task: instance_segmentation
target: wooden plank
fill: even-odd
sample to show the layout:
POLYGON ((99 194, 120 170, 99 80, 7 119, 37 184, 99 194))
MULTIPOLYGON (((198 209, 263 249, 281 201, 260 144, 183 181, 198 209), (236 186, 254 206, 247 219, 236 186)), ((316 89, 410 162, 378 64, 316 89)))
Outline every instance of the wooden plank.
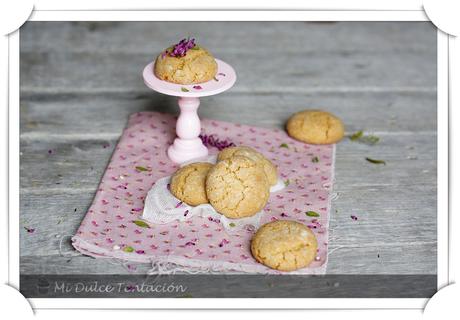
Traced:
POLYGON ((436 54, 436 29, 431 22, 278 22, 241 22, 27 22, 21 29, 21 51, 31 52, 50 51, 83 52, 102 52, 106 53, 121 52, 153 54, 180 39, 189 35, 197 38, 198 42, 217 53, 228 52, 248 52, 256 50, 265 54, 272 52, 278 53, 293 52, 316 52, 323 53, 332 51, 348 53, 357 52, 415 52, 426 51, 436 54))
MULTIPOLYGON (((424 244, 412 244, 395 247, 363 247, 359 246, 353 247, 344 247, 332 252, 328 263, 327 274, 436 274, 436 246, 424 244)), ((151 265, 128 262, 124 264, 119 261, 104 259, 96 259, 85 256, 69 257, 51 254, 43 256, 21 256, 20 269, 21 274, 144 274, 151 270, 151 265), (130 270, 126 265, 130 264, 130 270)))
MULTIPOLYGON (((284 128, 285 122, 292 113, 309 108, 318 108, 332 112, 342 119, 349 133, 359 130, 374 132, 417 132, 436 131, 436 94, 428 93, 409 94, 405 93, 356 93, 292 94, 241 94, 230 92, 214 97, 202 98, 199 111, 200 117, 264 127, 284 128)), ((82 139, 90 137, 100 138, 99 134, 116 138, 121 134, 129 115, 139 111, 157 111, 178 114, 177 99, 159 94, 148 93, 137 95, 125 94, 103 95, 23 95, 21 102, 21 136, 26 138, 49 139, 50 137, 83 134, 82 139)))
MULTIPOLYGON (((301 92, 308 89, 323 91, 331 91, 334 86, 343 91, 355 91, 384 90, 415 91, 419 86, 423 90, 436 91, 436 56, 425 52, 417 54, 401 52, 393 54, 383 53, 358 53, 347 55, 336 53, 326 53, 306 55, 302 53, 276 54, 267 55, 266 61, 262 60, 260 54, 250 52, 244 53, 224 53, 218 57, 231 64, 237 72, 238 80, 232 90, 234 92, 301 92)), ((99 92, 120 92, 147 91, 141 75, 142 70, 152 59, 152 55, 144 54, 120 53, 113 54, 92 52, 77 53, 45 52, 21 52, 21 64, 28 66, 20 68, 20 80, 21 92, 99 92)))
MULTIPOLYGON (((336 154, 336 183, 347 186, 386 185, 396 188, 421 184, 436 185, 436 137, 433 133, 426 135, 409 135, 399 136, 387 135, 383 136, 377 145, 371 146, 351 141, 346 138, 338 146, 336 154), (365 157, 385 160, 388 165, 377 165, 366 162, 365 157)), ((21 175, 20 184, 24 192, 46 192, 46 190, 73 189, 95 190, 104 172, 116 144, 116 140, 102 140, 77 140, 49 141, 23 140, 21 144, 20 171, 21 175)))

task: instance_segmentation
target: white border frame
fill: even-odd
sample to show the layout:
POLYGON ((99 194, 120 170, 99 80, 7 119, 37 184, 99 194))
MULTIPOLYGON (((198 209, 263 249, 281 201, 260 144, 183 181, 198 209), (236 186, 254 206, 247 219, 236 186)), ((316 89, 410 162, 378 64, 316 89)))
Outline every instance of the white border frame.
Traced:
MULTIPOLYGON (((400 309, 423 309, 428 299, 398 299, 394 298, 366 299, 349 298, 345 299, 330 298, 312 299, 308 298, 274 299, 229 298, 212 299, 194 298, 196 299, 146 298, 137 299, 129 298, 99 298, 95 299, 83 298, 62 299, 44 298, 33 298, 29 300, 34 308, 75 308, 110 309, 130 308, 145 309, 197 309, 210 308, 215 309, 228 308, 251 309, 354 309, 358 308, 373 309, 387 308, 400 309)), ((110 21, 429 21, 424 12, 420 11, 195 11, 191 16, 189 11, 34 11, 29 21, 83 21, 89 20, 110 21)), ((448 36, 438 30, 438 107, 438 140, 437 183, 438 237, 437 241, 438 247, 438 290, 448 283, 448 129, 448 36)), ((19 214, 10 214, 19 212, 19 32, 10 35, 9 42, 9 168, 9 285, 19 288, 19 214)))

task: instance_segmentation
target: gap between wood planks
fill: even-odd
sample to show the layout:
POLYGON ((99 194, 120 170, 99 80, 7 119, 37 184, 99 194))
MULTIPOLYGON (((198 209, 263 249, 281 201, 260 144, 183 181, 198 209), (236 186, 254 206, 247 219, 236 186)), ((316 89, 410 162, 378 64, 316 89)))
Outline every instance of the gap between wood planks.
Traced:
MULTIPOLYGON (((237 87, 231 89, 232 93, 248 93, 261 94, 265 93, 270 94, 277 93, 281 94, 286 93, 418 93, 422 92, 435 93, 437 92, 437 87, 409 86, 388 87, 372 86, 348 87, 291 87, 288 88, 277 86, 272 87, 258 88, 251 88, 237 87)), ((55 87, 51 88, 47 87, 35 87, 21 86, 20 90, 21 94, 30 95, 53 94, 59 95, 84 94, 106 94, 115 93, 144 94, 151 91, 134 88, 103 87, 95 88, 70 88, 55 87)))
MULTIPOLYGON (((26 132, 20 134, 20 139, 24 141, 33 141, 37 140, 51 142, 74 141, 83 140, 88 141, 111 140, 116 140, 121 137, 122 132, 93 133, 73 133, 57 134, 42 132, 26 132)), ((425 135, 430 136, 438 134, 436 131, 419 131, 415 132, 411 131, 399 131, 393 132, 379 131, 377 132, 372 132, 373 135, 380 136, 402 136, 425 135)), ((349 135, 354 132, 346 132, 346 136, 344 138, 349 135)))

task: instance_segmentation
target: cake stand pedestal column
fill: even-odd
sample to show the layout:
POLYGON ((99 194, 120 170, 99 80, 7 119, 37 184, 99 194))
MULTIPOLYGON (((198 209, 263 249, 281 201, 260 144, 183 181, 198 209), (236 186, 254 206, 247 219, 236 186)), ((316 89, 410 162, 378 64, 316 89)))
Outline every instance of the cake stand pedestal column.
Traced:
POLYGON ((208 149, 203 144, 199 136, 201 129, 201 124, 197 112, 200 102, 199 98, 193 97, 189 98, 185 97, 180 97, 178 103, 180 110, 180 114, 177 120, 176 127, 176 131, 177 137, 172 145, 169 147, 167 152, 170 159, 174 162, 178 163, 204 157, 208 155, 208 149))

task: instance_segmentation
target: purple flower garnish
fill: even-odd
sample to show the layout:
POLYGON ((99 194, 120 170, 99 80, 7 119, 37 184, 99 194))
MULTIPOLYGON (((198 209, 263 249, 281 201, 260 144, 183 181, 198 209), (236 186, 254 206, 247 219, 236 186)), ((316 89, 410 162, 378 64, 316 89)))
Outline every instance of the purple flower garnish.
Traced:
POLYGON ((145 254, 145 251, 143 250, 136 250, 135 252, 138 254, 145 254))
POLYGON ((24 227, 25 230, 29 233, 34 233, 35 231, 35 229, 33 228, 24 227))
POLYGON ((203 88, 199 85, 194 85, 193 88, 197 90, 201 90, 203 88))
POLYGON ((358 217, 354 215, 349 216, 351 217, 351 219, 355 221, 358 220, 358 217))
POLYGON ((175 207, 176 208, 178 208, 184 203, 181 201, 177 203, 175 207))
POLYGON ((204 134, 200 134, 199 137, 202 141, 205 146, 207 147, 212 146, 212 147, 216 147, 219 151, 225 149, 225 148, 234 146, 236 145, 232 142, 225 140, 220 140, 214 135, 213 134, 209 135, 204 134))
POLYGON ((167 51, 162 54, 163 59, 164 58, 163 54, 167 54, 171 57, 183 57, 186 55, 187 51, 195 47, 196 46, 194 37, 191 39, 183 39, 178 43, 174 45, 170 51, 167 51))

